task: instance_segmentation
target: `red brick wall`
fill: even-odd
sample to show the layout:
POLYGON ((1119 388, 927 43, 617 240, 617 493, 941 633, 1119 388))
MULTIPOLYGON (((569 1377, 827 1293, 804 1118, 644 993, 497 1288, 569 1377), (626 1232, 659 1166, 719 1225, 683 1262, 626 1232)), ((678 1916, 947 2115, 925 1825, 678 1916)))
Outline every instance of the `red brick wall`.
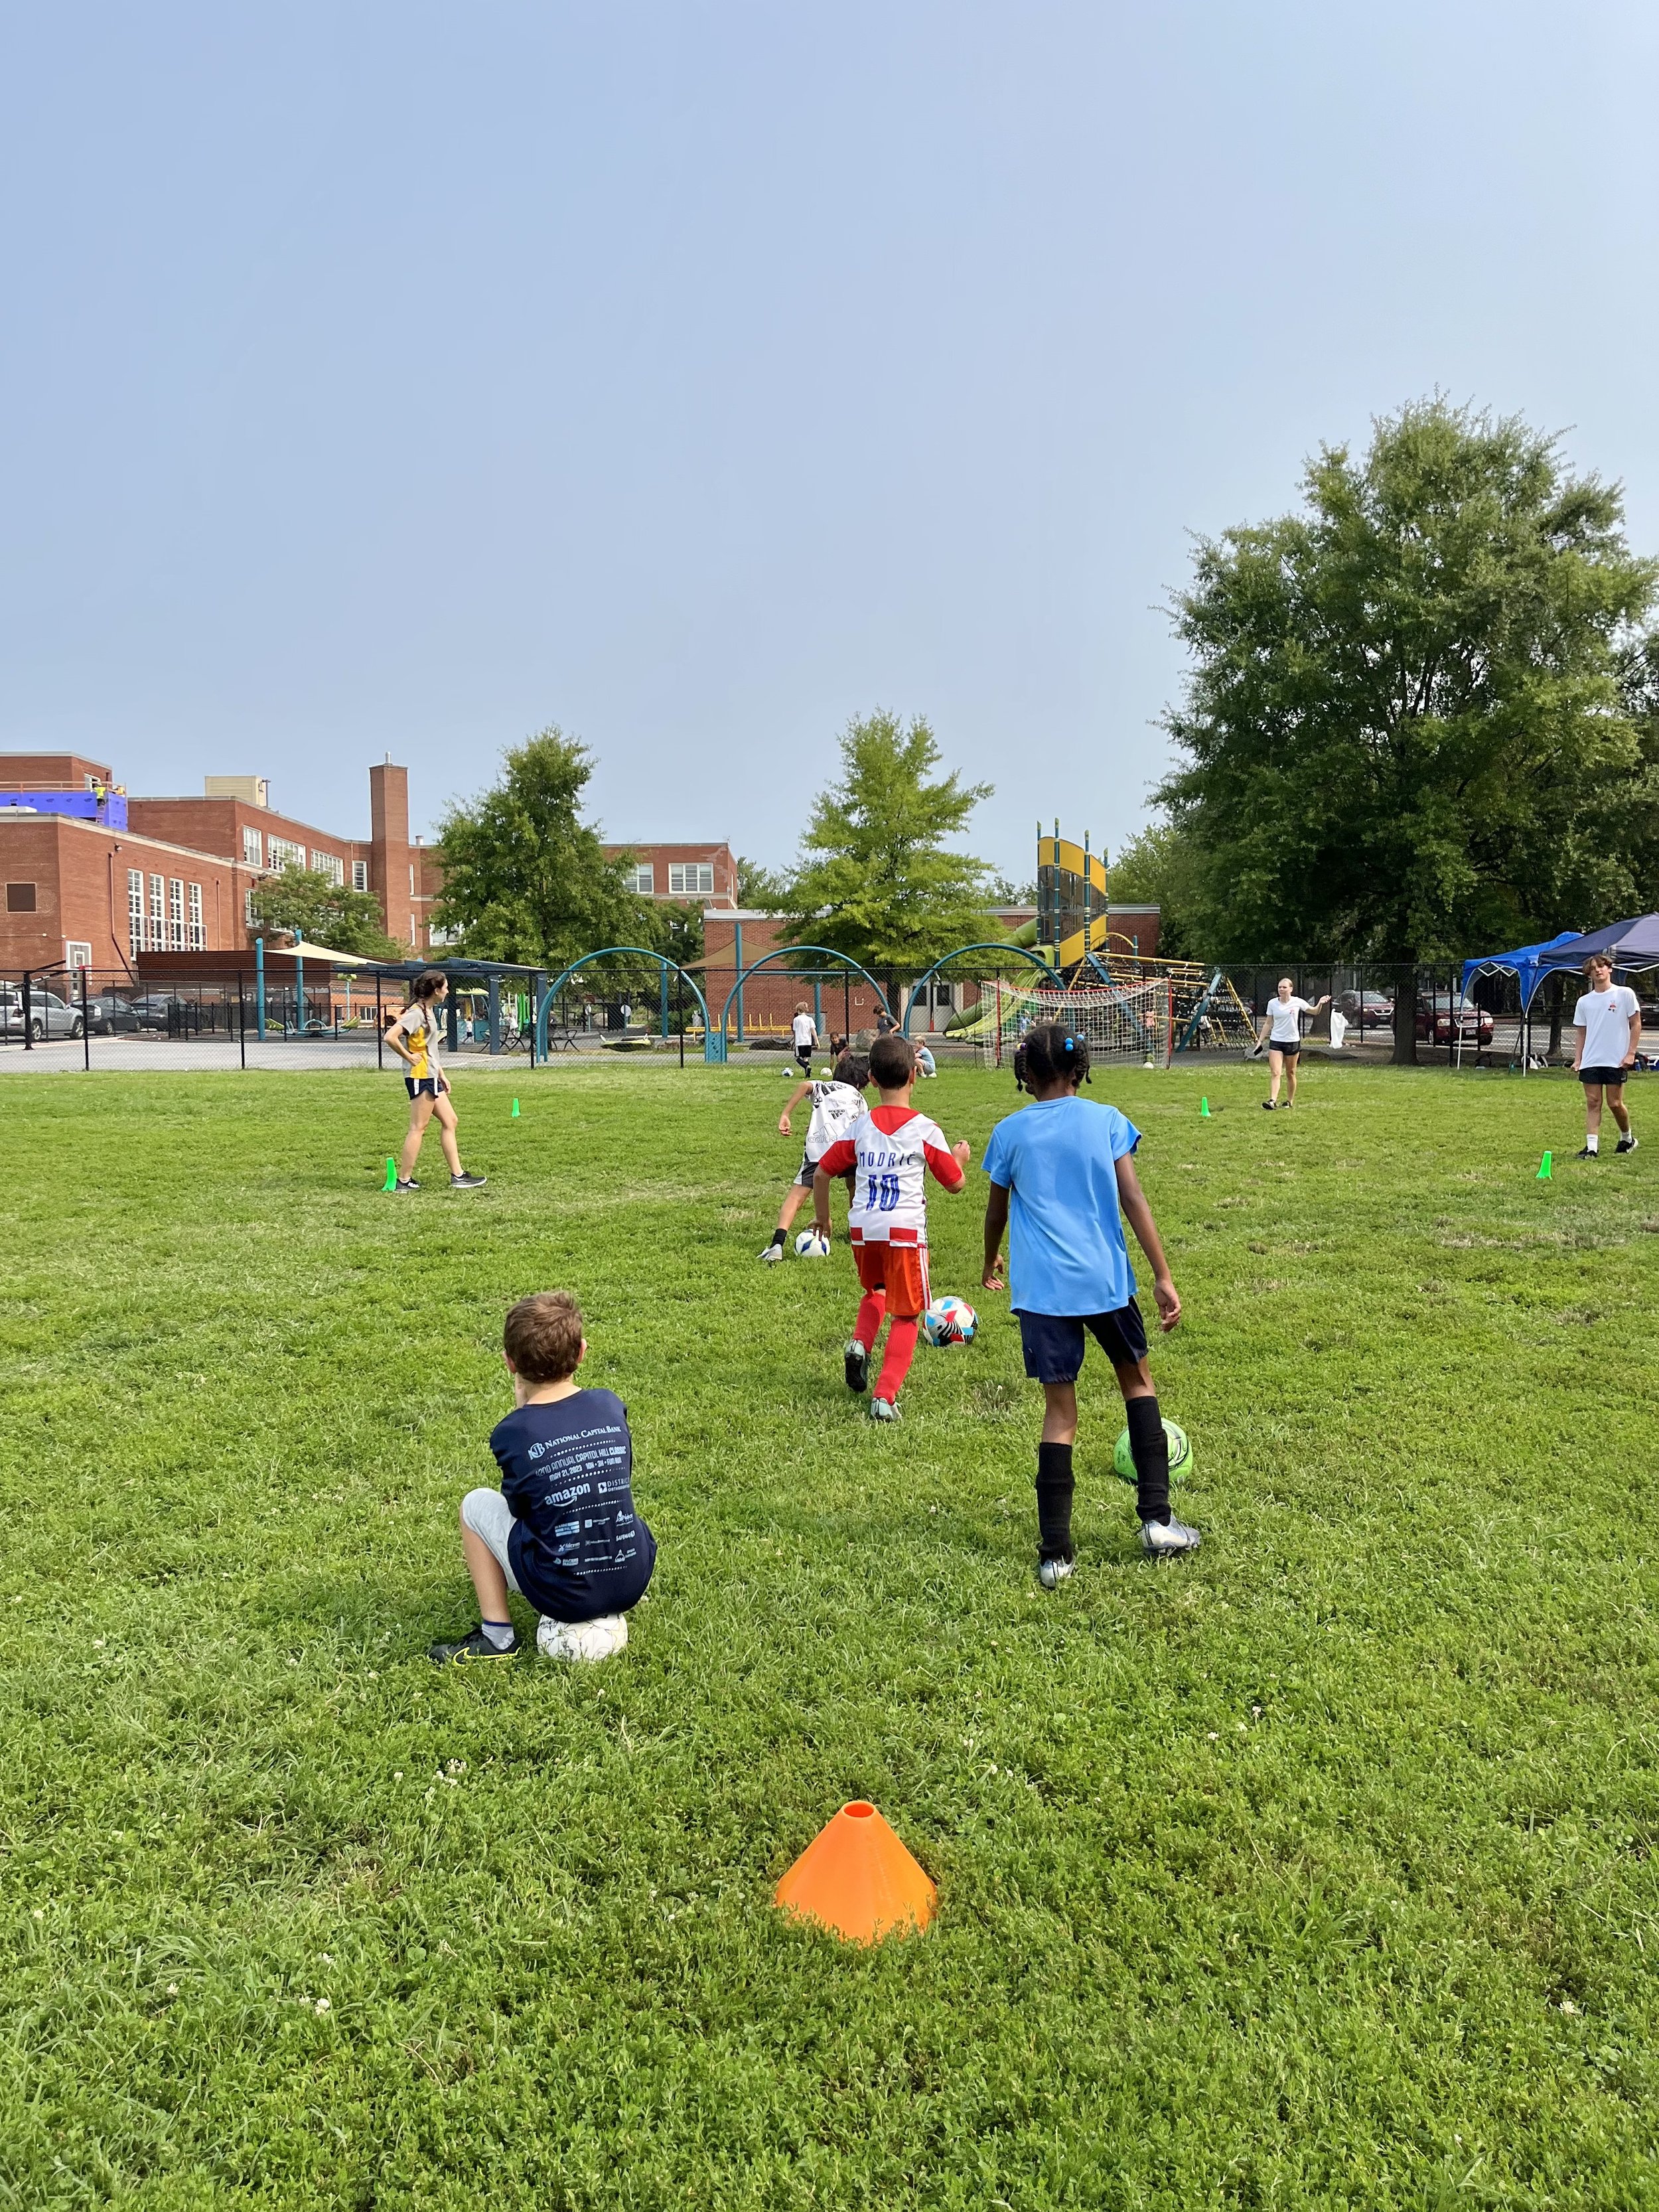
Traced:
POLYGON ((738 882, 736 861, 727 842, 641 843, 606 842, 601 849, 610 860, 629 852, 637 864, 652 866, 654 879, 653 897, 661 902, 703 905, 711 903, 737 906, 738 882), (714 888, 710 893, 672 894, 670 890, 670 865, 702 862, 712 866, 714 888))
POLYGON ((139 867, 148 878, 152 873, 202 886, 204 931, 208 946, 243 946, 246 941, 242 922, 244 891, 259 878, 252 872, 205 855, 61 817, 8 817, 0 813, 0 873, 7 883, 28 880, 37 887, 34 913, 10 913, 0 903, 0 971, 62 963, 66 941, 88 944, 94 969, 123 971, 127 966, 127 870, 139 867))
POLYGON ((0 790, 61 789, 85 790, 88 775, 107 783, 112 781, 112 771, 102 763, 75 754, 0 754, 0 790))

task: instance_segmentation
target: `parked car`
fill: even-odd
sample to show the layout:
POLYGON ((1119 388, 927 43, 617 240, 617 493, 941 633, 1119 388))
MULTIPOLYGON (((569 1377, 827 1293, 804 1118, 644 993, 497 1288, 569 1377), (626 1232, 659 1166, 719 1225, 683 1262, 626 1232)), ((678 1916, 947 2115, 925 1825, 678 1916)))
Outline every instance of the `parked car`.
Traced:
POLYGON ((141 1026, 139 1018, 130 1001, 112 991, 99 994, 88 999, 86 1009, 87 1026, 93 1035, 129 1034, 136 1032, 141 1026))
MULTIPOLYGON (((40 986, 30 986, 27 1029, 30 1038, 38 1042, 60 1038, 80 1038, 83 1032, 80 1010, 40 986)), ((9 986, 0 992, 0 1036, 20 1039, 24 1036, 23 994, 20 986, 9 986)))
POLYGON ((1447 1046, 1459 1042, 1481 1048, 1491 1043, 1495 1030, 1492 1014, 1452 994, 1440 993, 1419 995, 1416 1014, 1417 1039, 1447 1046))
POLYGON ((1336 1009, 1352 1024, 1362 1024, 1366 1028, 1391 1028, 1394 1018, 1394 1000, 1380 992, 1348 990, 1340 994, 1335 1002, 1336 1009))

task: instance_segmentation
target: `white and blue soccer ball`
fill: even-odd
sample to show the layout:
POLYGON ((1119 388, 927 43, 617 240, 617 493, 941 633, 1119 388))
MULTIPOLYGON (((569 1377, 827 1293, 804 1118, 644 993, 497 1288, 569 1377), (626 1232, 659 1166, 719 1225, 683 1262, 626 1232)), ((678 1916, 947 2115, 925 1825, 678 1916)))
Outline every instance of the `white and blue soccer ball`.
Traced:
POLYGON ((803 1259, 823 1259, 830 1256, 830 1240, 815 1229, 808 1229, 799 1235, 795 1241, 794 1249, 797 1257, 803 1259))
POLYGON ((933 1301, 922 1317, 921 1331, 929 1345, 941 1346, 965 1345, 972 1341, 977 1328, 977 1316, 974 1309, 962 1297, 948 1295, 933 1301))

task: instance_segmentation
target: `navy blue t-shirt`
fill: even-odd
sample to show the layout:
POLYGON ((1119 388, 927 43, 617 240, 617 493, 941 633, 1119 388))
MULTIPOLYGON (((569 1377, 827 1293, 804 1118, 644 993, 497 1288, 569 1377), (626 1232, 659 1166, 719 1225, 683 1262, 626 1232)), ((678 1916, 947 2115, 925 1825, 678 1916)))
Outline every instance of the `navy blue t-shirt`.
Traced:
POLYGON ((515 1519, 507 1547, 514 1575, 525 1597, 538 1612, 564 1621, 580 1621, 628 1609, 641 1597, 650 1580, 657 1550, 651 1532, 635 1510, 631 1492, 632 1447, 624 1404, 612 1391, 594 1388, 555 1401, 518 1407, 495 1426, 489 1443, 501 1471, 501 1491, 515 1519))

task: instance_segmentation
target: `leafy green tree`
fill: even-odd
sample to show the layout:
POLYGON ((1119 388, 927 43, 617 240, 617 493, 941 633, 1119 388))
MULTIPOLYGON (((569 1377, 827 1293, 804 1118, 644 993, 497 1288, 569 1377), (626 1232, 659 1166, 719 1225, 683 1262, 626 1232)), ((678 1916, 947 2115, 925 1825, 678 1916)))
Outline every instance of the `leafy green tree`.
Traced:
POLYGON ((593 765, 586 748, 551 725, 506 754, 501 781, 471 803, 452 805, 438 827, 444 878, 434 919, 438 927, 459 934, 454 949, 470 957, 556 968, 610 943, 650 943, 651 907, 628 885, 630 855, 605 858, 597 830, 581 818, 581 801, 593 765))
POLYGON ((772 914, 784 910, 788 902, 790 886, 788 876, 772 871, 761 864, 740 856, 736 862, 738 882, 737 894, 739 906, 772 914))
POLYGON ((1126 842, 1108 867, 1109 896, 1113 902, 1157 905, 1160 910, 1158 947, 1161 955, 1174 959, 1202 958, 1206 946, 1209 914, 1205 901, 1203 860, 1188 835, 1168 822, 1153 822, 1126 842))
MULTIPOLYGON (((1640 768, 1638 738, 1620 684, 1621 652, 1651 605, 1659 568, 1629 551, 1618 489, 1565 471, 1554 440, 1511 419, 1454 407, 1437 397, 1378 422, 1363 461, 1328 447, 1306 468, 1302 511, 1200 544, 1194 582, 1174 603, 1177 629, 1194 659, 1184 700, 1164 720, 1184 760, 1156 793, 1195 853, 1206 951, 1248 958, 1334 955, 1413 964, 1531 937, 1618 911, 1633 888, 1630 861, 1606 830, 1607 811, 1640 768)), ((1396 993, 1395 1059, 1415 1058, 1413 992, 1396 993)))
POLYGON ((895 715, 879 712, 849 724, 841 740, 842 776, 816 800, 784 908, 795 942, 823 944, 887 976, 915 975, 957 944, 996 933, 988 921, 986 864, 947 845, 992 787, 961 785, 957 774, 935 777, 942 757, 930 727, 921 717, 903 726, 895 715))
POLYGON ((262 882, 252 892, 250 930, 252 935, 283 935, 365 957, 396 961, 409 957, 409 947, 387 935, 379 901, 374 895, 347 890, 322 872, 292 866, 262 882))

